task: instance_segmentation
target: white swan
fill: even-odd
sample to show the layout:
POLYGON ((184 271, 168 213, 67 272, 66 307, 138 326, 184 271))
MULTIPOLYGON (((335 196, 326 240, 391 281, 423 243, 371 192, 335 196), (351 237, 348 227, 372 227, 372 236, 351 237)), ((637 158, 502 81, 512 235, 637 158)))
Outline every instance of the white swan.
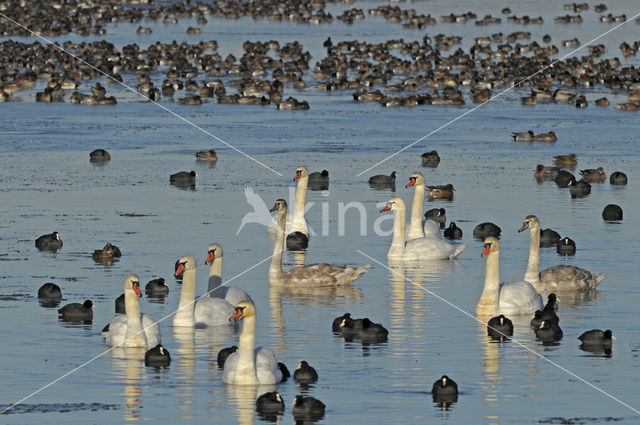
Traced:
POLYGON ((422 173, 416 172, 411 175, 405 188, 415 186, 414 196, 413 198, 412 205, 409 228, 406 235, 406 239, 407 241, 415 238, 432 237, 432 236, 444 240, 439 230, 439 227, 436 227, 437 232, 433 231, 434 227, 427 223, 434 220, 428 220, 422 221, 424 197, 426 182, 422 173))
POLYGON ((463 244, 457 247, 446 242, 441 235, 440 230, 437 224, 431 220, 426 221, 424 227, 424 232, 427 236, 411 239, 405 242, 405 230, 406 208, 404 202, 401 198, 392 198, 380 212, 389 211, 395 211, 394 228, 392 243, 387 255, 388 259, 401 259, 409 261, 438 260, 453 259, 460 255, 467 245, 463 244))
POLYGON ((132 274, 125 279, 124 286, 124 290, 126 314, 117 316, 109 325, 106 335, 106 345, 110 347, 118 346, 123 347, 153 348, 161 342, 160 330, 156 322, 153 318, 146 314, 141 315, 138 301, 138 297, 142 296, 139 284, 139 276, 132 274))
POLYGON ((540 242, 540 224, 538 218, 534 215, 529 215, 525 219, 519 233, 530 228, 530 247, 528 265, 524 276, 524 280, 528 281, 538 290, 545 290, 549 292, 584 291, 589 291, 596 288, 605 277, 605 273, 593 273, 581 268, 570 265, 559 265, 553 266, 539 273, 539 266, 540 256, 539 252, 540 242))
POLYGON ((230 355, 224 363, 223 382, 228 384, 245 385, 253 385, 276 384, 282 381, 282 374, 278 366, 277 360, 272 350, 262 347, 255 349, 256 311, 254 304, 249 301, 243 301, 237 305, 233 314, 228 320, 233 320, 243 317, 244 322, 239 339, 238 351, 230 355))
POLYGON ((208 255, 205 264, 211 264, 209 272, 207 294, 211 297, 224 299, 233 306, 237 306, 240 302, 245 300, 252 301, 251 297, 243 290, 234 286, 222 286, 222 271, 223 251, 221 245, 217 243, 213 243, 208 246, 208 255))
POLYGON ((176 275, 182 272, 183 276, 182 286, 178 309, 173 319, 173 327, 184 326, 188 327, 199 326, 216 326, 227 325, 230 323, 228 319, 234 310, 234 306, 222 298, 202 297, 196 300, 195 299, 196 276, 197 268, 195 259, 190 256, 185 256, 179 259, 179 265, 176 271, 176 275))
POLYGON ((370 264, 356 268, 338 266, 327 264, 315 264, 296 267, 286 272, 282 271, 282 257, 284 237, 283 229, 286 221, 287 205, 285 200, 278 199, 271 211, 277 211, 279 229, 274 248, 271 265, 269 271, 269 279, 272 284, 319 285, 326 285, 331 286, 335 285, 348 284, 362 275, 370 266, 370 264))
POLYGON ((494 237, 487 237, 484 241, 484 249, 481 256, 486 256, 485 282, 484 288, 476 309, 476 315, 481 316, 494 316, 498 314, 511 315, 521 315, 528 314, 532 315, 535 311, 543 309, 543 300, 542 295, 538 293, 531 283, 524 281, 500 283, 499 274, 499 266, 500 246, 498 240, 494 237))

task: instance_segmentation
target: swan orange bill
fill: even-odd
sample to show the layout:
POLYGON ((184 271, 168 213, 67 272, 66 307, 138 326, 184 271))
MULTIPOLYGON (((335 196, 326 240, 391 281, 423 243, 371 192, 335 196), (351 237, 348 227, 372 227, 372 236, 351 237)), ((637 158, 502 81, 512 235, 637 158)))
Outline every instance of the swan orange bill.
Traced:
POLYGON ((392 205, 388 204, 379 211, 381 212, 387 211, 391 210, 391 206, 392 205))
POLYGON ((132 284, 133 289, 139 298, 140 297, 142 296, 139 284, 139 282, 135 282, 135 280, 132 284))
POLYGON ((416 177, 410 177, 409 181, 406 186, 406 188, 408 188, 414 186, 416 182, 416 177))
POLYGON ((213 262, 214 258, 215 258, 215 254, 213 250, 211 251, 209 251, 208 254, 206 261, 205 259, 205 264, 207 265, 213 262))
POLYGON ((482 257, 486 256, 490 251, 491 249, 491 244, 489 243, 485 244, 484 243, 484 248, 482 253, 481 256, 482 257))
POLYGON ((242 317, 244 308, 242 307, 236 307, 233 315, 229 319, 229 321, 231 321, 239 318, 242 317))
POLYGON ((300 178, 302 174, 302 170, 296 170, 296 174, 293 180, 295 181, 299 179, 300 179, 300 178))
POLYGON ((184 272, 185 268, 184 264, 179 264, 179 265, 174 274, 175 278, 176 277, 180 274, 184 272))

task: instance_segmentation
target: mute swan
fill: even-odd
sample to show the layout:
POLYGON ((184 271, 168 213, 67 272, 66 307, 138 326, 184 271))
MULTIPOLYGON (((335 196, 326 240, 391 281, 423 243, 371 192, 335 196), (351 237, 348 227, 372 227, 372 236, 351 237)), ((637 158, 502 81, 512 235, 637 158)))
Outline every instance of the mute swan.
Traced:
POLYGON ((279 229, 274 248, 271 265, 269 271, 269 279, 271 283, 278 284, 289 284, 310 286, 311 285, 325 285, 332 286, 346 284, 350 283, 365 273, 370 266, 370 264, 356 268, 338 266, 327 264, 315 264, 296 267, 286 272, 282 271, 282 251, 284 235, 283 229, 286 221, 287 205, 285 200, 278 199, 271 211, 277 211, 279 229))
POLYGON ((234 306, 245 300, 252 301, 251 297, 242 289, 232 286, 222 286, 222 271, 223 251, 221 245, 217 243, 213 243, 208 246, 208 255, 205 264, 211 264, 209 272, 208 285, 207 293, 210 297, 221 298, 225 300, 233 306, 234 306))
POLYGON ((195 292, 197 267, 195 259, 190 256, 185 256, 180 258, 179 263, 179 267, 176 273, 183 272, 183 280, 178 310, 173 319, 173 327, 185 326, 187 327, 200 326, 218 326, 230 324, 228 319, 233 313, 234 309, 232 305, 225 300, 220 298, 204 297, 195 300, 195 292))
POLYGON ((480 316, 500 314, 509 315, 532 314, 537 310, 542 310, 543 306, 543 301, 542 297, 536 290, 531 283, 524 281, 501 283, 499 277, 499 264, 500 246, 498 240, 494 237, 487 237, 484 241, 484 249, 481 255, 487 257, 486 263, 485 280, 484 288, 476 309, 476 315, 480 316))
POLYGON ((530 228, 530 247, 528 265, 523 279, 530 283, 538 290, 546 290, 549 292, 578 291, 588 291, 596 288, 605 277, 604 273, 600 273, 596 274, 575 266, 569 265, 561 265, 553 266, 539 273, 539 253, 540 223, 535 215, 529 215, 525 219, 519 233, 530 228))
POLYGON ((409 229, 406 236, 407 240, 418 238, 422 238, 425 236, 422 223, 422 217, 425 188, 425 179, 421 172, 416 172, 411 175, 406 186, 407 188, 415 186, 414 197, 413 197, 410 221, 409 229))
POLYGON ((153 318, 146 314, 141 314, 137 298, 142 296, 139 285, 139 279, 137 275, 131 274, 125 279, 124 288, 126 311, 125 315, 118 315, 108 326, 108 332, 106 335, 106 345, 110 347, 118 346, 125 347, 138 347, 145 348, 154 347, 160 344, 160 331, 158 325, 153 318))
POLYGON ((244 322, 239 339, 238 351, 230 355, 225 361, 223 375, 223 382, 228 384, 247 385, 272 385, 282 382, 282 375, 273 351, 265 347, 255 348, 256 312, 254 304, 249 301, 243 301, 237 305, 229 321, 244 317, 244 322))
POLYGON ((292 250, 305 249, 308 247, 309 237, 309 231, 308 224, 305 218, 305 208, 308 184, 309 182, 309 174, 306 167, 300 166, 296 170, 294 181, 298 181, 293 216, 290 227, 285 231, 287 232, 286 243, 287 248, 292 250))
POLYGON ((424 225, 425 237, 413 239, 405 242, 405 226, 406 208, 404 202, 401 198, 392 198, 380 212, 389 211, 396 211, 394 222, 394 230, 391 247, 388 252, 387 258, 400 258, 408 261, 421 260, 433 260, 454 259, 465 249, 466 243, 457 247, 449 244, 443 239, 437 224, 431 220, 427 220, 424 225))

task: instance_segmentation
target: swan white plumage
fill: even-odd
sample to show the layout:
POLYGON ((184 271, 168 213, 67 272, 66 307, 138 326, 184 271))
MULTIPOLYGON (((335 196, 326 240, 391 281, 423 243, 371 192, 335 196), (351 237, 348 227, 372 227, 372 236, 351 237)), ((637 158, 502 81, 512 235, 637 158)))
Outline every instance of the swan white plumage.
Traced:
POLYGON ((255 305, 249 301, 243 301, 238 304, 229 320, 234 320, 243 317, 244 322, 239 339, 238 350, 227 358, 224 365, 223 382, 228 384, 245 385, 272 385, 282 382, 282 374, 278 366, 277 360, 273 351, 265 347, 255 348, 256 314, 255 305))
POLYGON ((195 300, 195 292, 197 267, 195 259, 190 256, 185 256, 179 259, 179 265, 176 274, 183 273, 183 278, 179 306, 177 311, 173 319, 173 327, 183 326, 187 327, 200 326, 220 326, 230 324, 228 318, 233 314, 234 308, 229 302, 221 298, 214 298, 205 296, 195 300))
POLYGON ((406 208, 404 202, 401 198, 392 198, 380 212, 389 211, 395 211, 394 225, 394 229, 391 246, 386 257, 393 259, 401 259, 409 261, 437 260, 454 259, 460 255, 467 245, 454 246, 446 242, 442 236, 439 228, 437 224, 431 220, 427 220, 422 230, 427 236, 411 239, 405 242, 405 230, 406 208))
POLYGON ((284 234, 283 230, 286 221, 287 205, 283 199, 278 199, 271 211, 277 211, 278 221, 280 226, 274 248, 271 265, 269 271, 269 279, 271 283, 288 285, 292 284, 297 285, 323 285, 332 286, 350 283, 365 273, 371 264, 355 268, 325 264, 315 264, 296 267, 286 272, 282 271, 282 257, 284 238, 284 234))
POLYGON ((540 224, 538 218, 534 215, 529 215, 525 219, 519 233, 530 228, 530 248, 527 268, 524 276, 524 280, 528 281, 538 290, 545 290, 549 292, 571 292, 582 291, 586 292, 596 288, 605 277, 605 273, 593 273, 581 268, 570 265, 555 265, 539 273, 539 266, 540 256, 539 252, 540 242, 540 224))
POLYGON ((538 293, 531 283, 525 281, 509 282, 500 282, 499 273, 499 266, 500 246, 498 240, 494 237, 487 237, 484 241, 484 249, 481 256, 486 256, 485 283, 482 294, 476 308, 476 315, 481 316, 494 316, 499 314, 510 315, 533 315, 535 311, 543 309, 543 299, 542 295, 538 293))
POLYGON ((161 342, 160 330, 155 320, 147 314, 141 314, 138 301, 138 297, 142 296, 139 284, 139 276, 132 274, 125 279, 124 288, 126 314, 118 315, 109 325, 106 335, 106 345, 110 347, 118 346, 123 347, 153 348, 161 342))
POLYGON ((434 237, 444 240, 440 232, 438 226, 437 232, 433 232, 433 227, 427 223, 431 220, 422 221, 424 197, 426 182, 423 174, 419 172, 415 172, 410 177, 406 187, 407 188, 414 186, 415 188, 411 212, 409 228, 406 234, 406 240, 408 241, 415 238, 434 237))
MULTIPOLYGON (((309 238, 310 234, 310 230, 305 215, 306 202, 309 174, 307 168, 302 166, 296 168, 296 173, 294 179, 297 183, 293 212, 290 211, 286 218, 285 235, 289 235, 294 232, 300 232, 309 238)), ((279 224, 277 215, 272 217, 271 223, 268 227, 268 232, 273 235, 277 234, 279 224)))
POLYGON ((222 286, 222 273, 223 251, 221 245, 217 243, 213 243, 208 246, 208 254, 204 264, 211 264, 209 271, 208 284, 208 288, 207 293, 209 297, 221 298, 229 302, 232 306, 236 306, 242 301, 248 300, 253 302, 250 296, 243 290, 234 286, 222 286))

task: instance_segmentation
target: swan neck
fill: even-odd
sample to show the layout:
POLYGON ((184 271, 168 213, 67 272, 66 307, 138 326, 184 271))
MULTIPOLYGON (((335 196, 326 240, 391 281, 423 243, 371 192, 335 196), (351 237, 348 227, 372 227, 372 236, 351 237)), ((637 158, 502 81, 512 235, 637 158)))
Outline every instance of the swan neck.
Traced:
POLYGON ((407 236, 407 240, 425 237, 422 225, 423 206, 425 187, 424 183, 416 183, 412 206, 409 231, 407 236))
POLYGON ((398 209, 395 211, 394 226, 392 241, 391 246, 388 253, 388 256, 401 255, 404 253, 405 245, 405 229, 406 211, 404 207, 398 205, 398 209))
POLYGON ((248 381, 253 382, 257 381, 255 362, 255 339, 256 321, 255 316, 243 318, 242 330, 239 338, 238 351, 238 362, 236 376, 248 381))
POLYGON ((530 283, 535 286, 539 284, 539 263, 540 257, 539 253, 540 241, 540 230, 539 226, 532 226, 530 229, 530 244, 529 257, 527 267, 524 278, 524 280, 530 283))
POLYGON ((282 258, 284 247, 284 231, 286 224, 286 217, 287 211, 285 207, 278 210, 278 226, 276 239, 271 263, 269 271, 269 279, 279 279, 282 274, 282 258))
POLYGON ((188 324, 194 325, 195 320, 194 316, 195 306, 195 292, 196 270, 185 270, 183 274, 183 278, 178 310, 174 318, 174 323, 179 320, 183 325, 188 324))
POLYGON ((292 226, 292 231, 303 231, 303 233, 306 233, 306 228, 302 229, 298 226, 303 226, 305 219, 305 209, 307 193, 308 181, 308 176, 303 176, 298 181, 296 192, 294 208, 292 226))
POLYGON ((141 314, 137 294, 131 289, 127 289, 125 292, 125 303, 127 326, 125 337, 125 344, 122 346, 139 346, 143 345, 146 346, 147 342, 145 333, 143 328, 141 314))
POLYGON ((210 267, 209 271, 208 284, 208 288, 207 292, 209 296, 213 296, 213 292, 222 285, 222 257, 215 257, 210 267))
POLYGON ((477 312, 484 314, 492 314, 497 313, 499 305, 500 280, 499 275, 499 252, 490 252, 487 256, 485 274, 485 283, 477 308, 477 312))

